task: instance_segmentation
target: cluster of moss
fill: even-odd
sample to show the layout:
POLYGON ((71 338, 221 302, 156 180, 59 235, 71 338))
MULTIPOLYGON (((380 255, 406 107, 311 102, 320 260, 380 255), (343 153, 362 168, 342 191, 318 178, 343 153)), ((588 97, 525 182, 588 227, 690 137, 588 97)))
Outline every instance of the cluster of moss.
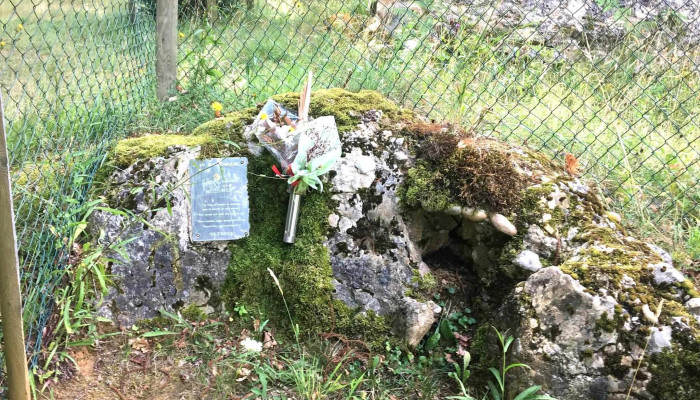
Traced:
POLYGON ((164 134, 162 135, 147 135, 139 137, 122 140, 118 142, 109 157, 111 162, 118 168, 125 168, 139 160, 148 160, 165 154, 168 147, 179 145, 191 147, 204 145, 213 139, 208 135, 186 135, 164 134))
POLYGON ((409 170, 403 183, 399 188, 397 192, 404 205, 413 208, 422 208, 430 212, 438 212, 447 209, 451 205, 455 203, 455 200, 449 191, 445 186, 446 179, 440 171, 432 170, 429 166, 424 163, 419 163, 417 166, 409 170))
POLYGON ((655 397, 662 400, 671 399, 696 399, 700 398, 700 380, 697 379, 700 375, 700 347, 697 342, 683 347, 676 346, 672 351, 667 349, 651 356, 650 370, 652 377, 651 381, 647 388, 655 397))
MULTIPOLYGON (((414 122, 415 116, 413 112, 398 106, 375 91, 364 90, 357 92, 351 92, 338 88, 331 88, 312 92, 309 114, 313 116, 322 116, 331 115, 335 117, 337 127, 340 133, 348 132, 356 128, 360 120, 360 114, 372 110, 381 110, 385 116, 382 122, 388 125, 403 125, 414 122)), ((273 99, 291 109, 296 109, 299 98, 299 93, 289 93, 273 96, 273 99)))
POLYGON ((404 204, 410 207, 421 207, 428 211, 439 211, 456 204, 464 206, 480 208, 492 212, 507 213, 519 208, 523 192, 530 180, 521 173, 523 164, 539 161, 519 154, 515 155, 511 147, 500 142, 484 139, 468 139, 456 140, 458 133, 440 132, 432 135, 425 135, 416 143, 416 153, 421 157, 415 167, 408 171, 407 178, 399 192, 404 204))
POLYGON ((300 214, 296 243, 291 246, 282 242, 282 233, 285 223, 288 196, 286 182, 262 177, 257 175, 269 175, 270 167, 276 162, 270 155, 249 159, 250 178, 249 183, 250 218, 251 228, 249 237, 231 243, 229 247, 232 255, 228 276, 222 292, 224 300, 229 304, 242 303, 248 310, 255 311, 278 324, 288 321, 283 300, 284 295, 295 322, 304 328, 314 331, 330 328, 331 293, 333 289, 331 282, 332 274, 328 252, 322 243, 329 226, 327 220, 333 209, 329 193, 312 192, 304 196, 300 214), (269 273, 268 268, 274 271, 284 292, 282 294, 269 273))

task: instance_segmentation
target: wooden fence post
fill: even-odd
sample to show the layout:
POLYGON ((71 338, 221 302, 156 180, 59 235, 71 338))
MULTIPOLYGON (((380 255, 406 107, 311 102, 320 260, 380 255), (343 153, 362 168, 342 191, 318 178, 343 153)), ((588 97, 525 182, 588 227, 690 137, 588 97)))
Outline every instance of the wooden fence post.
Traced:
POLYGON ((19 273, 19 266, 17 252, 9 168, 9 158, 7 150, 2 96, 0 93, 0 312, 2 316, 3 346, 8 375, 9 400, 30 400, 29 378, 24 338, 19 273))
POLYGON ((215 23, 219 16, 218 11, 218 1, 216 0, 207 0, 206 3, 206 7, 207 17, 210 23, 213 24, 215 23))
POLYGON ((129 0, 127 5, 128 21, 129 25, 134 25, 136 22, 136 17, 137 9, 136 0, 129 0))
POLYGON ((178 33, 177 29, 178 7, 178 0, 157 0, 156 15, 156 32, 157 36, 156 49, 157 96, 159 100, 164 101, 168 100, 169 94, 174 87, 177 76, 177 47, 178 33))

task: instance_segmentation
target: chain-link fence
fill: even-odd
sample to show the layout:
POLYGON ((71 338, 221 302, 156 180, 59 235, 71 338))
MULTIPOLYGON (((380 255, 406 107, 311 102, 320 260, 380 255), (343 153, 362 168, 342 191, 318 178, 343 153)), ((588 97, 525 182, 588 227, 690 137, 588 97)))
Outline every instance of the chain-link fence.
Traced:
POLYGON ((47 324, 51 314, 56 284, 61 278, 60 271, 68 256, 67 233, 83 200, 95 169, 111 140, 122 135, 124 123, 134 111, 143 106, 147 96, 148 78, 154 74, 154 20, 134 12, 126 0, 49 1, 0 0, 0 88, 4 97, 20 263, 27 347, 32 360, 41 347, 44 339, 51 336, 52 324, 47 324))
MULTIPOLYGON (((403 105, 433 117, 472 126, 477 134, 523 143, 560 159, 567 152, 577 156, 587 176, 600 182, 609 200, 637 224, 678 241, 686 240, 692 232, 700 243, 700 191, 698 187, 700 148, 700 3, 692 0, 496 0, 346 1, 242 0, 180 0, 178 91, 208 101, 221 101, 228 111, 256 103, 275 93, 298 90, 309 69, 315 72, 315 88, 375 89, 403 105)), ((155 77, 155 0, 92 0, 54 1, 0 0, 0 88, 5 94, 29 349, 34 355, 50 332, 51 305, 59 271, 67 256, 65 233, 72 222, 71 212, 80 205, 95 168, 111 140, 124 135, 124 123, 151 98, 155 77)))
POLYGON ((468 125, 481 120, 476 133, 525 144, 559 158, 568 152, 579 158, 582 168, 608 191, 604 194, 631 219, 648 223, 644 228, 678 235, 698 227, 700 126, 700 2, 679 0, 594 0, 537 1, 515 0, 328 1, 324 2, 285 0, 258 1, 224 0, 191 0, 180 2, 181 33, 179 82, 185 88, 206 86, 231 107, 279 92, 298 90, 309 68, 316 73, 316 87, 343 87, 350 90, 375 89, 397 101, 437 119, 446 119, 468 125))

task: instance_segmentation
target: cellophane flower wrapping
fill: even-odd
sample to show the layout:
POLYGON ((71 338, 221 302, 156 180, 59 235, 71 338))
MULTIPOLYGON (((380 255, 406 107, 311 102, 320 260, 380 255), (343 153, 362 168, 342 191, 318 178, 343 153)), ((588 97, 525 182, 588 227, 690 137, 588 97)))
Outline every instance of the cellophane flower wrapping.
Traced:
POLYGON ((253 124, 254 128, 254 133, 260 142, 278 161, 284 172, 291 165, 297 155, 298 143, 298 118, 297 114, 287 109, 273 100, 269 99, 265 104, 257 116, 253 124))
POLYGON ((323 191, 323 187, 320 176, 328 172, 341 155, 341 144, 335 120, 333 116, 320 117, 313 120, 300 122, 296 114, 272 100, 268 100, 263 107, 254 122, 254 132, 261 143, 278 161, 282 168, 282 172, 289 175, 288 183, 294 186, 295 193, 304 194, 309 188, 323 191))

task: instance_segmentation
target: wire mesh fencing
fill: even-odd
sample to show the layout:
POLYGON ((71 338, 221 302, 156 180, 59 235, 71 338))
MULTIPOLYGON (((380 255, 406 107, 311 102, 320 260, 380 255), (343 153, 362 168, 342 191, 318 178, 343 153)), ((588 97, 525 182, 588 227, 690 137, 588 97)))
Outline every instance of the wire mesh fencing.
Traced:
POLYGON ((55 289, 61 278, 60 272, 69 254, 67 233, 82 202, 95 170, 112 139, 123 134, 122 127, 134 110, 143 106, 149 86, 146 79, 154 73, 154 22, 125 0, 50 1, 0 0, 0 89, 3 93, 20 263, 26 338, 30 357, 34 360, 44 341, 52 335, 51 313, 55 289))
POLYGON ((562 159, 565 152, 575 155, 588 176, 600 182, 612 204, 632 218, 647 223, 644 229, 656 229, 678 235, 698 227, 700 192, 698 185, 700 89, 700 4, 679 0, 642 1, 632 0, 537 1, 513 0, 332 1, 320 2, 291 0, 249 1, 223 0, 180 1, 180 42, 179 81, 183 88, 204 87, 233 107, 258 101, 277 92, 298 90, 308 69, 315 71, 317 87, 343 87, 350 90, 375 89, 402 104, 438 119, 446 119, 470 126, 480 120, 476 133, 527 145, 562 159))
MULTIPOLYGON (((222 104, 229 110, 252 105, 275 93, 299 90, 308 70, 315 71, 315 88, 375 89, 401 104, 435 119, 444 119, 471 127, 478 134, 526 144, 559 159, 567 152, 577 157, 586 176, 600 182, 607 199, 637 225, 682 242, 694 232, 700 253, 700 190, 696 176, 700 175, 700 3, 687 0, 496 0, 423 0, 417 1, 367 0, 179 0, 178 91, 222 104)), ((105 149, 113 139, 122 136, 125 122, 153 96, 155 76, 155 0, 83 0, 61 1, 0 0, 0 87, 5 97, 27 326, 28 347, 34 356, 51 332, 51 300, 68 253, 65 236, 105 149)))

